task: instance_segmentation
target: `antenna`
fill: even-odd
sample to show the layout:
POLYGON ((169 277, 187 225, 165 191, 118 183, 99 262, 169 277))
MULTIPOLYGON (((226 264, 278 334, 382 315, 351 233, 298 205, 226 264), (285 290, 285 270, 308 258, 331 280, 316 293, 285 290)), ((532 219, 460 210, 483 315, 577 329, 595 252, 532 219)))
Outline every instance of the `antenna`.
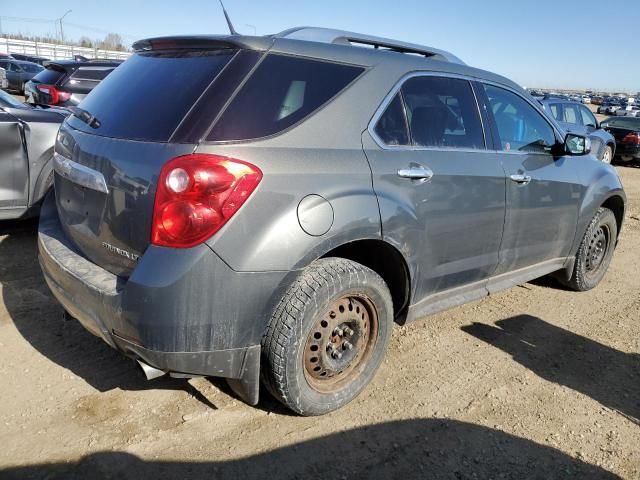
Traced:
POLYGON ((236 32, 231 21, 222 1, 223 0, 219 0, 221 6, 231 35, 238 35, 238 32, 236 32))

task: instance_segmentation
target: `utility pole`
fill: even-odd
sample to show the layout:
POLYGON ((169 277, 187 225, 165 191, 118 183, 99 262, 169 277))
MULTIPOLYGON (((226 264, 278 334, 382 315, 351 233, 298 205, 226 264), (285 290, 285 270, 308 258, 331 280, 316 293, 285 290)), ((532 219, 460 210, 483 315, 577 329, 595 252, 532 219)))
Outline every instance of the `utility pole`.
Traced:
POLYGON ((63 16, 58 19, 59 20, 60 34, 61 43, 64 43, 64 41, 63 26, 62 21, 66 15, 67 15, 72 12, 72 10, 68 10, 63 16))

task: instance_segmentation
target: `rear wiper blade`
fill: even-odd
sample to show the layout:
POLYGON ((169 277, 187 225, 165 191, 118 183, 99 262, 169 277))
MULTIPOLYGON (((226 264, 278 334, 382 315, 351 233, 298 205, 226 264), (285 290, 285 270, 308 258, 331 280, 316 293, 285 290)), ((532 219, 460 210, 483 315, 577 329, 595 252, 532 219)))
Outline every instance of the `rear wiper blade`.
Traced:
POLYGON ((68 107, 68 109, 74 116, 88 125, 92 128, 96 129, 100 127, 101 123, 96 117, 86 110, 78 107, 68 107))

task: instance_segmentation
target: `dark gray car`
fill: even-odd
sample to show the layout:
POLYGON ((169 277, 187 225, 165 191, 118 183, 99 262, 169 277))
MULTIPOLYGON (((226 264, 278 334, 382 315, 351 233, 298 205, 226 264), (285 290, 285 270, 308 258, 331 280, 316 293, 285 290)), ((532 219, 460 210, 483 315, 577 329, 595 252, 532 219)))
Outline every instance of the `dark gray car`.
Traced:
POLYGON ((589 108, 581 104, 574 102, 560 101, 559 99, 549 98, 542 101, 543 107, 550 112, 553 116, 567 132, 574 133, 589 137, 592 143, 592 152, 598 159, 606 163, 611 163, 615 155, 616 145, 615 138, 608 132, 600 127, 599 123, 589 108))
POLYGON ((252 405, 258 401, 260 379, 274 396, 299 414, 318 416, 346 404, 366 387, 382 361, 394 323, 403 324, 550 273, 575 290, 589 290, 601 281, 611 260, 624 217, 626 198, 616 171, 589 154, 588 138, 566 134, 522 88, 500 76, 464 65, 456 56, 436 49, 353 33, 304 27, 265 37, 228 36, 172 37, 136 42, 134 55, 106 78, 62 126, 56 145, 55 192, 45 201, 39 227, 40 262, 48 285, 69 314, 116 349, 137 360, 150 378, 161 375, 226 377, 236 393, 252 405))
POLYGON ((22 217, 36 212, 41 199, 53 183, 53 149, 58 128, 68 114, 66 110, 44 107, 34 107, 19 101, 7 93, 0 90, 0 220, 22 217))
POLYGON ((42 66, 36 63, 9 59, 0 59, 0 68, 6 69, 6 75, 8 82, 8 89, 21 93, 23 93, 27 82, 36 75, 43 70, 42 66))

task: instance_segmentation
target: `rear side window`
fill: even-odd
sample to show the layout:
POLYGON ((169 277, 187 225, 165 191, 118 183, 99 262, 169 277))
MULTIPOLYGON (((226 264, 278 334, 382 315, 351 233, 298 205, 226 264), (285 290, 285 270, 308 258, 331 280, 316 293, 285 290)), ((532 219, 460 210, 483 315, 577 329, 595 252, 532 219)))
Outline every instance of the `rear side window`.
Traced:
POLYGON ((107 75, 113 71, 113 68, 103 67, 104 68, 96 67, 81 67, 74 72, 70 77, 77 80, 86 80, 91 81, 98 82, 104 79, 107 75))
POLYGON ((82 108, 87 111, 99 121, 99 128, 92 128, 74 116, 67 120, 72 127, 86 132, 110 137, 163 142, 168 141, 176 128, 200 96, 235 54, 236 50, 184 50, 148 52, 135 54, 117 68, 98 84, 82 102, 82 108))
POLYGON ((378 121, 375 128, 375 133, 384 144, 391 146, 409 145, 409 141, 408 126, 406 122, 406 118, 401 96, 399 92, 390 103, 383 114, 378 121))
POLYGON ((83 90, 87 92, 94 88, 109 74, 114 70, 114 68, 104 67, 81 67, 74 72, 65 82, 65 85, 83 90))
POLYGON ((560 107, 560 104, 550 104, 549 107, 552 114, 555 119, 559 121, 562 121, 562 117, 561 113, 562 111, 560 107))
POLYGON ((405 101, 409 127, 413 145, 428 147, 465 148, 481 149, 485 147, 483 130, 474 94, 468 81, 460 79, 430 76, 422 76, 412 78, 406 81, 402 88, 402 95, 405 101))
POLYGON ((215 141, 243 140, 263 137, 279 133, 305 119, 332 99, 345 88, 365 70, 361 67, 353 66, 289 56, 269 54, 247 81, 209 133, 208 140, 215 141))
POLYGON ((64 72, 63 72, 49 68, 45 68, 44 70, 39 73, 34 77, 33 77, 32 81, 50 85, 54 85, 64 76, 64 72))

